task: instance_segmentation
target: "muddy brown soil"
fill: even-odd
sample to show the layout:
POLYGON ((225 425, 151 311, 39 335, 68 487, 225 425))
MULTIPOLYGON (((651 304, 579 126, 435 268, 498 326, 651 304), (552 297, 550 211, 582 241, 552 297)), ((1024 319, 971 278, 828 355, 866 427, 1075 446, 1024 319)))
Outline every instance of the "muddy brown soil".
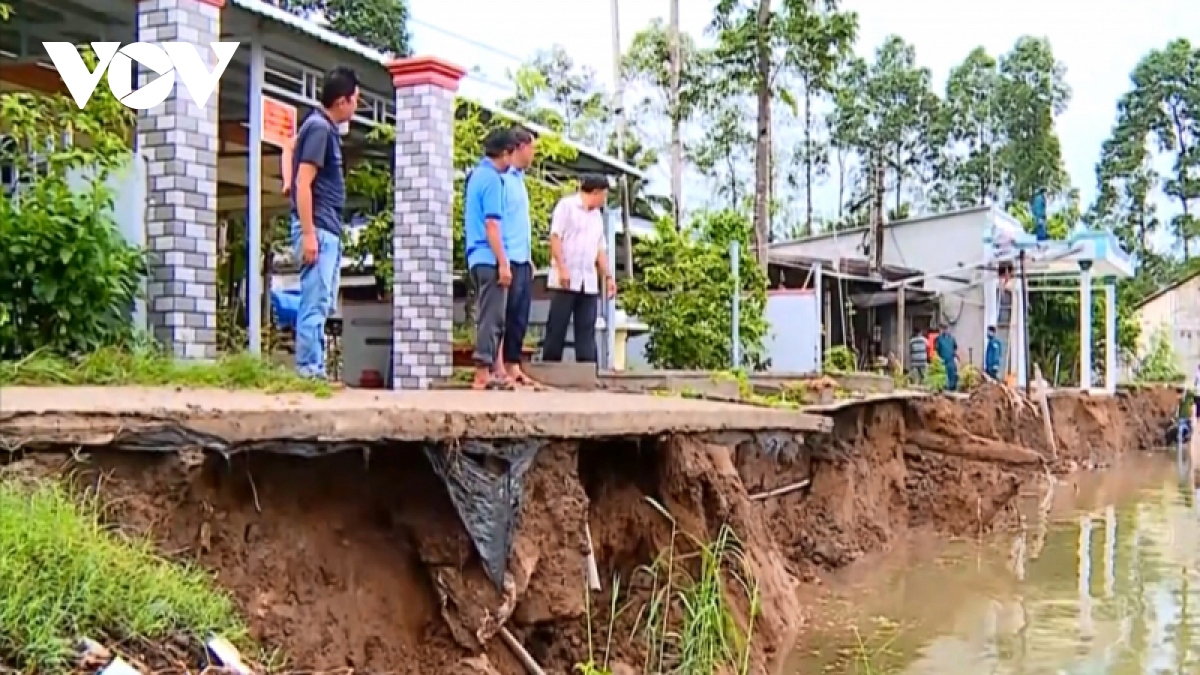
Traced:
MULTIPOLYGON (((1155 446, 1178 403, 1178 393, 1150 389, 1113 397, 1060 396, 1051 401, 1058 456, 1052 454, 1039 413, 999 388, 985 388, 966 400, 943 398, 871 403, 835 414, 833 435, 803 439, 749 438, 734 448, 696 435, 550 443, 540 451, 527 479, 524 507, 503 591, 489 582, 446 492, 418 446, 404 445, 305 458, 258 452, 228 458, 190 453, 93 453, 86 465, 64 466, 65 454, 18 457, 25 469, 43 474, 64 472, 99 489, 119 528, 154 537, 167 555, 208 566, 237 599, 259 642, 285 651, 297 668, 322 671, 352 667, 355 673, 523 673, 521 664, 498 636, 506 626, 548 672, 566 673, 587 657, 589 627, 598 646, 613 632, 613 662, 641 667, 647 650, 634 631, 652 590, 646 567, 672 545, 686 554, 690 541, 673 530, 709 541, 728 525, 738 536, 746 565, 757 584, 763 609, 755 624, 751 673, 773 673, 806 621, 797 587, 895 543, 919 529, 960 536, 1009 525, 1018 490, 1047 472, 1110 464, 1124 454, 1155 446), (589 529, 605 590, 589 598, 584 577, 589 529), (613 579, 619 580, 619 617, 609 620, 613 579)), ((725 596, 746 626, 750 601, 743 588, 728 583, 725 596)))

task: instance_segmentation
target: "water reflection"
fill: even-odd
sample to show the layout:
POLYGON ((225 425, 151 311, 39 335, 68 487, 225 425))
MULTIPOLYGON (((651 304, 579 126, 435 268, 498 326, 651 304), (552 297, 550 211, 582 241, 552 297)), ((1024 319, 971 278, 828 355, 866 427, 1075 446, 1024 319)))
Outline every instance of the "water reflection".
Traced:
POLYGON ((1200 512, 1189 460, 1178 464, 1168 456, 1130 463, 1031 495, 1022 531, 1001 541, 948 543, 931 555, 922 543, 923 553, 902 552, 836 579, 814 609, 815 620, 788 671, 804 675, 827 673, 939 675, 1122 675, 1200 673, 1200 512))

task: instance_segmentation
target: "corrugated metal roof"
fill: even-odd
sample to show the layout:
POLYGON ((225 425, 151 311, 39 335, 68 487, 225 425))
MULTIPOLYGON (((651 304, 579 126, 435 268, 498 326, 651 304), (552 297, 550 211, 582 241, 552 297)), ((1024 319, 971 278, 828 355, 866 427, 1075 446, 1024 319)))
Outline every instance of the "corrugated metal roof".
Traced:
MULTIPOLYGON (((333 47, 353 53, 384 68, 394 59, 390 56, 261 0, 230 0, 230 4, 268 20, 279 23, 333 47)), ((563 137, 564 142, 578 153, 621 172, 639 179, 645 179, 644 173, 632 166, 591 148, 579 144, 563 137)), ((482 102, 474 101, 490 113, 508 117, 516 121, 536 135, 557 135, 553 131, 543 126, 525 120, 515 113, 482 102)))

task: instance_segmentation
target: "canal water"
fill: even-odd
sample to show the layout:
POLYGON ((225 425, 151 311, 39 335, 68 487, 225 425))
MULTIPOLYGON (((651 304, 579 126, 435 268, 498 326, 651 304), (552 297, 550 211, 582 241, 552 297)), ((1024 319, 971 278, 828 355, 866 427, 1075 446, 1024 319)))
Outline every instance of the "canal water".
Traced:
POLYGON ((1087 675, 1200 674, 1200 503, 1189 472, 1178 469, 1175 460, 1157 456, 1128 461, 1111 469, 1042 487, 1022 499, 1024 525, 1019 532, 983 541, 917 541, 882 558, 863 561, 831 579, 809 601, 813 619, 786 672, 800 675, 843 673, 858 675, 1087 675))

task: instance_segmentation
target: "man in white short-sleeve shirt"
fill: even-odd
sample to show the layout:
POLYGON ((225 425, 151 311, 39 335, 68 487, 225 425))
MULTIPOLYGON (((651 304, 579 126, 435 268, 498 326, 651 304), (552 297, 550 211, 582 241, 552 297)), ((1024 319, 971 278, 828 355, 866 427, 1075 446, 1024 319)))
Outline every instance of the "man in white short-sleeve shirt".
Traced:
POLYGON ((608 299, 616 294, 615 282, 607 273, 606 241, 602 208, 607 199, 608 178, 590 174, 581 180, 579 193, 560 199, 552 215, 550 242, 552 267, 548 281, 551 297, 542 357, 547 362, 562 361, 568 327, 573 323, 575 362, 594 364, 597 360, 595 327, 599 309, 600 289, 604 288, 608 299))

